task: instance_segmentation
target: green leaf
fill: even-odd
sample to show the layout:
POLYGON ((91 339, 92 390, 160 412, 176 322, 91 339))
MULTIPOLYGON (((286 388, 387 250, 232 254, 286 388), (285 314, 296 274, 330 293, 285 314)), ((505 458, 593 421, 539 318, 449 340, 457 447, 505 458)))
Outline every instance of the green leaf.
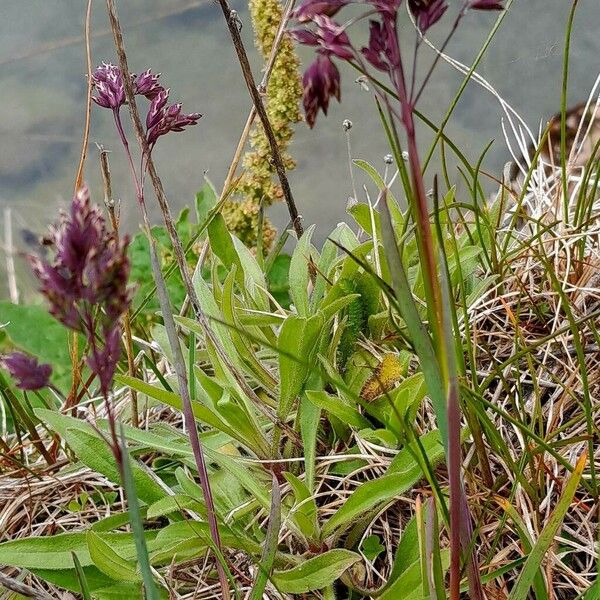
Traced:
POLYGON ((385 546, 381 542, 379 536, 375 535, 370 535, 362 542, 361 549, 364 554, 368 560, 372 561, 376 559, 381 553, 385 551, 385 546))
POLYGON ((388 263, 399 310, 407 326, 412 342, 419 357, 422 370, 424 374, 429 394, 433 404, 442 440, 446 448, 448 437, 448 426, 446 410, 446 396, 442 381, 440 365, 435 352, 431 338, 421 319, 409 286, 403 264, 399 253, 388 202, 384 196, 384 208, 382 212, 382 232, 386 258, 388 263))
MULTIPOLYGON (((111 451, 104 440, 99 437, 89 424, 69 416, 45 409, 36 409, 35 414, 52 429, 58 432, 64 439, 81 462, 94 471, 103 475, 117 485, 121 485, 120 474, 111 451)), ((132 471, 137 493, 140 499, 150 504, 164 497, 165 493, 160 484, 151 477, 137 462, 133 461, 132 466, 132 471)))
POLYGON ((275 473, 272 476, 272 493, 271 506, 267 531, 260 562, 258 566, 259 571, 250 593, 249 600, 262 600, 264 591, 269 579, 277 551, 279 535, 281 527, 281 491, 275 473))
POLYGON ((257 309, 265 311, 269 311, 269 301, 265 292, 267 285, 265 277, 263 272, 255 258, 247 247, 237 238, 233 236, 233 243, 241 264, 243 280, 242 289, 245 295, 255 303, 257 309))
POLYGON ((166 497, 156 502, 148 507, 147 518, 152 519, 169 515, 182 510, 188 509, 203 515, 206 513, 204 504, 193 498, 184 494, 174 494, 176 495, 166 497))
MULTIPOLYGON (((144 527, 134 478, 131 465, 131 460, 124 435, 124 430, 121 422, 120 429, 120 437, 119 441, 122 458, 122 478, 127 504, 131 528, 134 538, 141 579, 144 585, 146 596, 146 600, 158 600, 159 596, 155 584, 149 558, 148 549, 144 533, 144 527)), ((88 535, 97 535, 90 531, 88 535)))
MULTIPOLYGON (((47 582, 76 593, 81 593, 81 586, 80 581, 74 568, 57 570, 43 569, 36 568, 31 570, 34 574, 47 582)), ((100 597, 96 591, 111 586, 120 588, 122 586, 115 582, 94 566, 85 566, 81 568, 94 600, 98 600, 100 597)), ((128 583, 122 585, 128 587, 130 593, 124 597, 133 600, 142 600, 141 593, 141 585, 128 583)), ((87 547, 84 536, 83 541, 87 551, 87 547)))
POLYGON ((204 224, 208 220, 211 215, 211 210, 217 205, 217 196, 216 191, 209 181, 205 181, 203 187, 196 193, 195 204, 196 217, 198 225, 204 224))
POLYGON ((314 490, 316 448, 318 431, 320 420, 321 410, 313 404, 303 395, 300 401, 298 422, 299 422, 304 452, 305 472, 306 484, 309 490, 314 490))
POLYGON ((237 281, 242 286, 244 282, 244 270, 234 244, 233 238, 227 227, 224 218, 220 212, 214 216, 208 227, 208 235, 210 242, 211 249, 225 267, 229 268, 234 264, 237 269, 237 281))
POLYGON ((77 556, 73 551, 72 556, 75 569, 80 586, 80 590, 83 600, 92 600, 89 586, 85 572, 81 565, 77 556))
POLYGON ((295 498, 295 505, 292 511, 292 519, 302 534, 309 540, 316 540, 319 535, 319 531, 317 519, 317 508, 315 500, 312 496, 306 484, 293 474, 285 471, 284 476, 292 488, 295 498))
MULTIPOLYGON (((327 536, 336 531, 340 532, 350 527, 358 516, 380 507, 413 487, 423 476, 421 467, 414 457, 409 448, 403 448, 397 455, 385 474, 377 479, 366 482, 356 489, 341 507, 332 515, 323 528, 323 534, 327 536)), ((421 442, 431 464, 439 462, 445 454, 440 442, 439 431, 434 431, 422 436, 421 442)))
POLYGON ((117 581, 125 581, 134 582, 141 581, 141 576, 136 571, 135 566, 121 556, 105 541, 94 531, 89 530, 86 535, 89 552, 94 565, 111 578, 117 581))
MULTIPOLYGON (((416 561, 409 566, 378 598, 381 600, 431 600, 431 596, 423 592, 423 581, 420 561, 416 561)), ((441 557, 443 570, 447 570, 449 563, 449 550, 442 550, 441 557)))
POLYGON ((371 428, 371 423, 356 410, 339 397, 333 396, 323 391, 314 391, 306 390, 306 396, 311 403, 323 410, 333 415, 345 423, 357 429, 371 428))
POLYGON ((411 424, 414 422, 419 407, 426 394, 427 390, 423 374, 417 373, 406 379, 390 394, 394 410, 390 410, 389 427, 393 432, 402 431, 404 426, 400 421, 399 417, 406 420, 411 424))
MULTIPOLYGON (((179 395, 147 383, 141 380, 127 376, 118 376, 114 379, 124 384, 181 411, 182 409, 182 401, 179 395)), ((241 435, 235 430, 230 427, 221 417, 199 402, 192 402, 192 407, 195 418, 200 422, 208 425, 225 433, 242 444, 247 446, 248 440, 241 435)), ((180 453, 189 453, 189 449, 184 448, 177 451, 180 453)))
POLYGON ((311 245, 311 238, 315 228, 314 224, 305 231, 303 235, 298 242, 292 256, 290 264, 289 276, 290 294, 296 310, 300 317, 309 317, 309 306, 308 287, 310 279, 309 266, 312 246, 311 245))
POLYGON ((334 549, 307 560, 292 569, 273 573, 272 581, 281 593, 300 594, 322 589, 336 581, 347 569, 360 560, 360 555, 345 549, 334 549))
POLYGON ((280 400, 277 414, 283 419, 287 418, 295 400, 300 393, 315 361, 317 345, 317 341, 323 329, 323 318, 320 313, 309 318, 291 316, 286 319, 280 330, 278 341, 278 347, 282 352, 279 356, 280 390, 280 400))
MULTIPOLYGON (((32 537, 0 543, 0 564, 30 569, 58 570, 73 569, 72 552, 76 552, 82 566, 87 567, 93 565, 87 545, 85 532, 60 534, 54 536, 32 537)), ((128 533, 116 532, 112 533, 103 533, 102 538, 116 551, 127 560, 134 558, 136 553, 134 540, 132 534, 128 533)), ((146 532, 146 537, 151 548, 157 531, 146 532)))

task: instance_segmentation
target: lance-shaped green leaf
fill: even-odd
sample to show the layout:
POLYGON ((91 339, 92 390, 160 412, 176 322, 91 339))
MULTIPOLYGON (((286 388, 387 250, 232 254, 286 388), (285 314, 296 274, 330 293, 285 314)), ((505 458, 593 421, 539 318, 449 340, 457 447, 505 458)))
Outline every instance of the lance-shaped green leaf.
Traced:
MULTIPOLYGON (((72 417, 44 409, 37 409, 35 414, 51 428, 59 433, 70 447, 81 462, 94 471, 103 475, 117 485, 121 485, 121 478, 113 455, 106 442, 92 429, 90 425, 72 417)), ((138 496, 143 501, 150 504, 162 498, 166 495, 160 484, 145 470, 136 461, 132 461, 132 472, 138 496)))
POLYGON ((289 276, 290 294, 298 315, 305 317, 309 317, 309 306, 308 287, 310 279, 309 269, 309 265, 312 247, 311 244, 311 239, 315 226, 313 225, 305 232, 298 242, 292 256, 289 272, 289 276))
MULTIPOLYGON (((352 525, 358 516, 379 508, 413 487, 424 476, 420 465, 414 457, 409 448, 403 448, 395 458, 385 475, 377 479, 366 482, 356 489, 341 507, 332 515, 323 528, 323 534, 328 535, 345 530, 352 525)), ((438 430, 424 435, 421 439, 421 443, 430 463, 434 465, 444 457, 444 451, 441 445, 438 430)))
POLYGON ((285 420, 291 410, 295 400, 299 395, 316 359, 317 342, 324 324, 322 315, 318 314, 308 318, 291 316, 286 319, 280 330, 278 341, 278 348, 282 351, 279 355, 280 381, 280 400, 278 410, 279 417, 285 420))
POLYGON ((300 594, 322 589, 336 581, 347 569, 360 560, 360 555, 345 549, 334 549, 307 560, 292 569, 273 573, 272 580, 277 589, 283 593, 300 594))
POLYGON ((121 556, 105 541, 94 531, 88 530, 86 537, 89 553, 94 565, 107 575, 116 581, 127 581, 134 582, 141 581, 141 576, 136 570, 135 565, 121 556))

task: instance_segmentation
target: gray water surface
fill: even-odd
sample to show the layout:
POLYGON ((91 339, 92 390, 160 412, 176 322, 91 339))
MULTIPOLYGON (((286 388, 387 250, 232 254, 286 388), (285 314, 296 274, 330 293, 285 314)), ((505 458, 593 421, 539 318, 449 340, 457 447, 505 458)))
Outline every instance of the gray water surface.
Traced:
MULTIPOLYGON (((82 37, 85 0, 0 0, 0 207, 12 206, 15 227, 41 231, 71 195, 80 150, 85 108, 85 55, 82 37)), ((118 2, 131 68, 138 71, 149 67, 163 73, 164 84, 172 88, 173 98, 182 101, 186 110, 203 112, 200 124, 186 132, 161 139, 155 159, 174 210, 190 203, 206 172, 220 189, 251 104, 217 3, 206 1, 174 0, 129 0, 118 2)), ((355 73, 342 71, 342 104, 333 103, 328 118, 320 116, 313 132, 300 123, 291 150, 299 165, 290 176, 296 200, 306 223, 317 223, 316 239, 323 239, 336 223, 345 218, 345 207, 351 191, 342 121, 352 120, 352 155, 366 159, 383 170, 383 157, 388 151, 371 98, 354 83, 355 73)), ((571 3, 566 0, 516 0, 479 70, 533 127, 559 109, 565 25, 571 3)), ((495 99, 475 85, 469 85, 446 131, 473 161, 491 140, 496 140, 486 160, 487 171, 498 172, 508 156, 500 128, 501 111, 495 99)), ((572 104, 586 98, 600 68, 600 1, 580 0, 573 35, 569 98, 572 104)), ((138 222, 131 186, 109 112, 94 108, 86 176, 99 202, 101 190, 95 142, 111 149, 114 194, 122 199, 123 214, 130 229, 138 222)), ((469 64, 485 40, 497 13, 474 13, 469 15, 447 50, 456 58, 469 64)), ((419 109, 438 121, 461 83, 461 76, 442 63, 423 97, 419 109)), ((94 62, 116 61, 103 2, 95 2, 92 22, 94 62)), ((242 31, 258 75, 260 68, 245 4, 234 2, 244 24, 242 31)), ((284 205, 273 207, 272 217, 280 227, 288 221, 284 205)), ((408 40, 414 35, 408 24, 403 28, 408 40)), ((312 54, 303 50, 301 54, 306 64, 312 54)), ((426 65, 431 56, 424 54, 420 64, 426 65)), ((425 145, 429 135, 424 133, 420 144, 425 145)), ((431 34, 438 40, 442 29, 431 34)))

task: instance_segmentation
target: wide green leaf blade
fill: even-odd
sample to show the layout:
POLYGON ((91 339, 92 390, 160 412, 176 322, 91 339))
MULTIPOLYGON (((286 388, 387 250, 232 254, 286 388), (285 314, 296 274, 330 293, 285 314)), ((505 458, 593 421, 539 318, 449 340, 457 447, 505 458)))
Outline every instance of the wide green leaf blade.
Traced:
POLYGON ((315 227, 314 225, 307 229, 298 242, 291 259, 289 274, 289 278, 290 294, 297 312, 300 317, 308 317, 310 313, 309 308, 308 285, 310 280, 309 265, 311 250, 311 238, 315 227))
POLYGON ((282 593, 301 594, 322 589, 336 581, 346 570, 361 559, 358 554, 344 549, 334 549, 307 560, 292 569, 273 573, 272 580, 274 584, 282 593))
MULTIPOLYGON (((423 476, 421 467, 408 448, 404 448, 395 458, 385 475, 377 479, 363 483, 329 519, 323 528, 323 535, 329 535, 336 531, 343 531, 352 525, 358 516, 379 507, 395 498, 413 487, 423 476)), ((421 437, 421 442, 431 465, 438 462, 444 457, 444 450, 440 443, 439 432, 435 431, 421 437)))
POLYGON ((86 537, 89 553, 94 565, 107 575, 116 581, 125 581, 134 582, 141 581, 141 575, 137 573, 134 565, 122 557, 105 541, 94 531, 90 530, 86 533, 86 537))
POLYGON ((320 313, 309 318, 291 316, 286 319, 280 330, 278 341, 278 347, 282 351, 279 356, 280 378, 280 400, 277 414, 283 419, 287 418, 295 400, 302 390, 303 386, 311 371, 311 365, 315 360, 318 339, 323 327, 323 318, 320 313))

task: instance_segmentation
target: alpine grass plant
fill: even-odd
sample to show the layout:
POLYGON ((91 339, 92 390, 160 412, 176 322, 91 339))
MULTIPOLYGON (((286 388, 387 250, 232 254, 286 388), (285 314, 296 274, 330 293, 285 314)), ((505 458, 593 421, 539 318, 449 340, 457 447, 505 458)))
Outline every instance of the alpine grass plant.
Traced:
MULTIPOLYGON (((477 72, 446 55, 444 42, 421 78, 404 39, 414 22, 416 52, 430 42, 424 34, 447 16, 445 1, 363 2, 366 13, 339 25, 346 0, 308 0, 296 7, 292 35, 318 52, 304 75, 304 103, 309 126, 342 93, 337 61, 346 60, 367 80, 396 168, 381 173, 365 159, 352 161, 370 180, 366 202, 358 198, 347 208, 352 224, 341 223, 318 249, 312 225, 303 232, 283 173, 273 161, 298 235, 286 271, 290 302, 280 302, 268 285, 288 234, 284 231, 265 257, 229 231, 222 211, 230 185, 220 196, 208 181, 198 194, 194 208, 174 220, 151 152, 162 136, 195 126, 201 115, 183 112, 154 72, 130 73, 114 1, 107 0, 119 65, 103 63, 91 74, 96 108, 110 111, 130 168, 146 242, 118 235, 110 202, 106 203, 112 227, 82 186, 31 262, 52 316, 41 306, 0 303, 0 462, 1 584, 7 597, 156 598, 286 598, 412 600, 462 598, 592 600, 598 593, 598 346, 600 238, 600 103, 597 80, 588 102, 568 112, 566 91, 561 112, 537 136, 477 72), (495 94, 505 112, 504 132, 513 160, 499 179, 484 170, 485 151, 473 165, 443 130, 468 80, 495 94), (435 124, 415 106, 440 59, 466 75, 441 125, 435 124), (434 130, 434 142, 422 163, 414 137, 419 122, 434 130), (150 180, 165 226, 150 227, 145 184, 150 180), (370 20, 366 46, 358 50, 351 41, 366 17, 370 20), (138 393, 139 423, 128 424, 131 391, 138 393), (71 398, 71 361, 81 366, 81 381, 71 398), (127 108, 138 144, 129 143, 123 120, 127 108), (440 152, 441 176, 427 175, 435 151, 440 152), (131 276, 147 278, 135 299, 131 276), (449 156, 456 158, 458 185, 453 182, 449 156), (490 179, 498 190, 490 198, 483 190, 490 179), (122 328, 129 318, 132 336, 122 328)), ((499 11, 495 32, 510 2, 474 0, 460 5, 449 30, 454 36, 470 10, 499 11)), ((244 62, 236 15, 221 1, 247 82, 253 78, 244 62)), ((272 154, 274 124, 261 106, 256 108, 272 154)))

